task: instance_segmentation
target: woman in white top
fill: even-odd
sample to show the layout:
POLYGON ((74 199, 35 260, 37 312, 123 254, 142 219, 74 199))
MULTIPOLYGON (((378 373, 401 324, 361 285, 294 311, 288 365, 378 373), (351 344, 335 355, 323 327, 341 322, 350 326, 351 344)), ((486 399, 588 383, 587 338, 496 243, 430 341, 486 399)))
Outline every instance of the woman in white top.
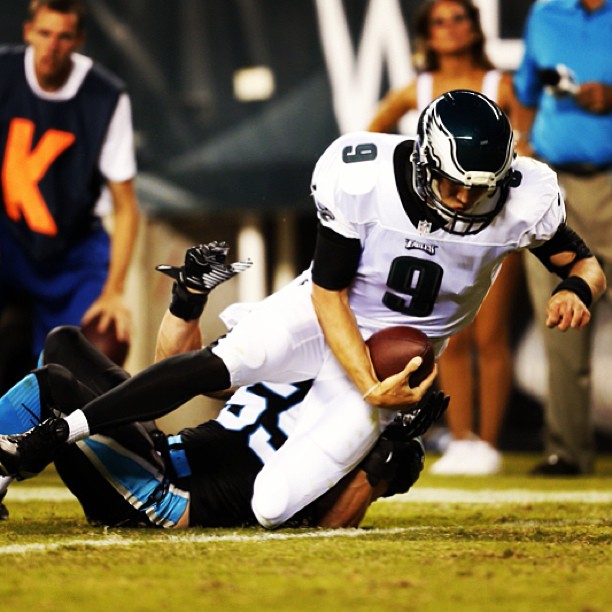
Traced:
MULTIPOLYGON (((501 455, 497 449, 498 439, 512 384, 512 358, 509 339, 509 320, 513 298, 521 269, 519 254, 507 258, 498 277, 473 324, 452 338, 439 363, 441 386, 451 397, 447 418, 452 440, 441 459, 432 466, 432 474, 484 474, 498 472, 501 467, 501 455), (471 358, 476 353, 476 364, 471 358), (475 408, 479 411, 476 419, 475 408)), ((415 19, 417 77, 405 87, 390 91, 381 102, 375 115, 368 127, 369 131, 386 132, 395 131, 401 118, 411 111, 419 113, 431 100, 449 90, 468 89, 481 92, 497 102, 511 118, 514 104, 511 75, 495 69, 485 52, 485 40, 478 9, 471 0, 429 0, 423 4, 415 19)))

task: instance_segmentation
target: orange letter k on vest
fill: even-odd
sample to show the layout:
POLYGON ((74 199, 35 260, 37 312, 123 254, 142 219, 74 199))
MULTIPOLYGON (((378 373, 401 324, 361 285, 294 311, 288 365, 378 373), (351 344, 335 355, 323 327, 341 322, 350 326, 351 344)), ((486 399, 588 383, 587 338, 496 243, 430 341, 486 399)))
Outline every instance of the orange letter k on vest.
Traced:
POLYGON ((57 234, 57 226, 38 187, 39 183, 55 159, 74 142, 75 137, 72 133, 49 129, 42 137, 33 151, 32 144, 35 126, 31 120, 20 118, 12 119, 9 129, 2 170, 2 185, 7 214, 13 221, 18 221, 23 217, 30 228, 36 232, 52 236, 57 234))

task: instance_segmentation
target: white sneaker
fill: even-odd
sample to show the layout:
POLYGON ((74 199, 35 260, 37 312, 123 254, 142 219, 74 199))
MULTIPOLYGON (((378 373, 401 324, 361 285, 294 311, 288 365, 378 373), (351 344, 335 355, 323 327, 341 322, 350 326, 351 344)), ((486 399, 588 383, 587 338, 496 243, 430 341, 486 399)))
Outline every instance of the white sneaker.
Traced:
POLYGON ((489 444, 479 439, 469 439, 465 440, 453 440, 449 445, 446 451, 438 461, 431 466, 430 473, 437 475, 488 475, 498 473, 502 464, 501 454, 489 444))
POLYGON ((485 441, 478 440, 474 441, 473 452, 468 461, 463 465, 465 475, 490 475, 499 473, 502 465, 502 458, 501 453, 485 441))
POLYGON ((452 440, 448 445, 445 451, 442 455, 440 459, 433 464, 430 470, 432 474, 444 475, 463 474, 463 466, 468 460, 473 450, 474 440, 469 439, 461 440, 452 440))

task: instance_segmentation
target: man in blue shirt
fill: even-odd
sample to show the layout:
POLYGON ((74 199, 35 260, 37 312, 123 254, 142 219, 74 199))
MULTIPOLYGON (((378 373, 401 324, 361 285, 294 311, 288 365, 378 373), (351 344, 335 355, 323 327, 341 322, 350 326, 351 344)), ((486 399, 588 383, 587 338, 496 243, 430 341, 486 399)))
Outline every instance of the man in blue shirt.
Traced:
MULTIPOLYGON (((532 7, 526 24, 524 57, 514 79, 516 93, 521 106, 514 126, 524 135, 518 152, 537 157, 552 166, 565 193, 568 222, 587 242, 602 264, 609 283, 612 278, 612 119, 612 56, 610 45, 612 30, 612 2, 608 0, 539 0, 532 7)), ((543 333, 549 363, 548 398, 545 413, 546 438, 545 443, 546 461, 534 468, 533 473, 543 475, 576 475, 593 471, 595 447, 590 410, 590 334, 590 330, 570 331, 565 334, 543 333)), ((544 328, 544 305, 556 280, 544 270, 532 265, 526 259, 527 278, 537 320, 544 328)))

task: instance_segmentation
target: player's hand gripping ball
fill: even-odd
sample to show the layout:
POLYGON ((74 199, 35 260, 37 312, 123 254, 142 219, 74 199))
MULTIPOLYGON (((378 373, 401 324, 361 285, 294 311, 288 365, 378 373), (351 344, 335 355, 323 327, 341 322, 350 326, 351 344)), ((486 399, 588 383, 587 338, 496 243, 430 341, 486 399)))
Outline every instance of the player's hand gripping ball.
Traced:
POLYGON ((435 352, 432 344, 425 333, 415 328, 408 326, 396 326, 381 330, 373 334, 366 342, 375 372, 379 379, 382 380, 403 370, 409 361, 415 357, 420 356, 423 361, 420 367, 410 375, 409 384, 411 388, 418 386, 433 370, 435 363, 435 352))

